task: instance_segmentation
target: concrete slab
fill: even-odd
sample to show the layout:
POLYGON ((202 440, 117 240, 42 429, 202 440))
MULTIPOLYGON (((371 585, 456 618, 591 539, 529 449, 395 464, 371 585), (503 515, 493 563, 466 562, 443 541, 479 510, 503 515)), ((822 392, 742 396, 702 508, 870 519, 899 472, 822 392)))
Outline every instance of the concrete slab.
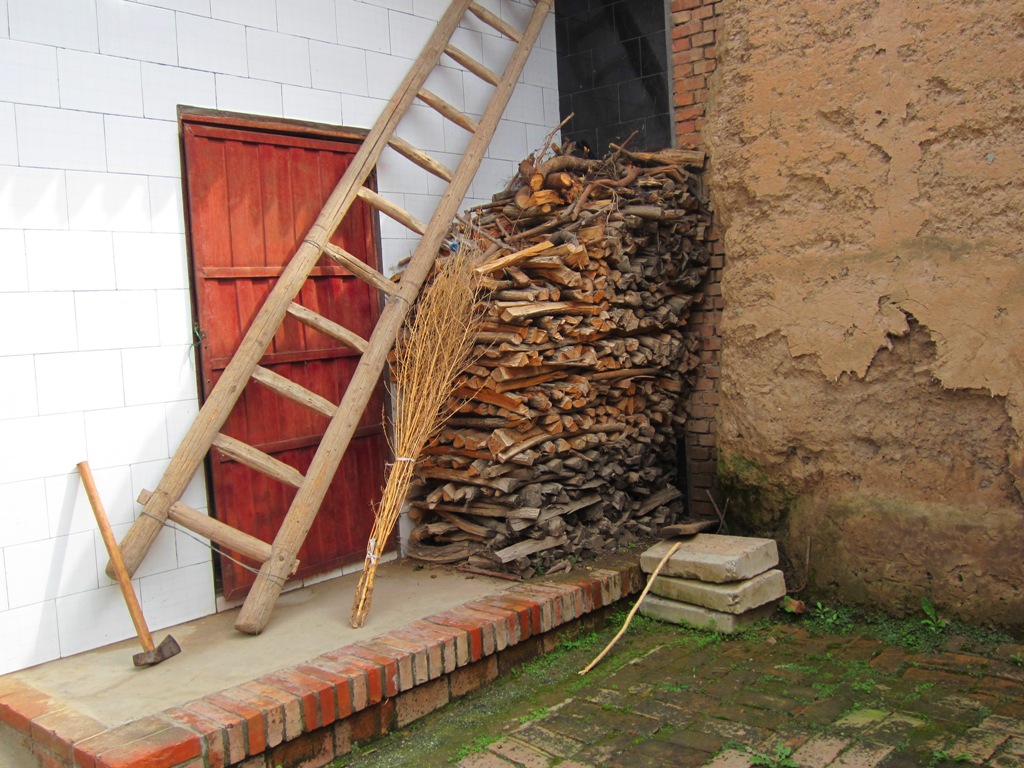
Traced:
POLYGON ((659 575, 652 585, 650 592, 674 601, 691 604, 730 614, 740 614, 781 598, 786 594, 785 580, 781 570, 773 569, 744 581, 716 584, 701 581, 668 577, 659 575))
POLYGON ((400 560, 382 564, 376 574, 372 605, 366 624, 357 630, 348 625, 351 607, 360 574, 356 573, 281 594, 267 628, 258 636, 245 635, 234 629, 237 608, 153 633, 157 642, 170 633, 181 644, 182 653, 151 668, 134 668, 131 655, 141 650, 137 640, 126 641, 3 676, 20 680, 110 727, 123 724, 306 660, 348 644, 366 640, 416 620, 512 587, 513 582, 458 572, 449 568, 419 565, 412 561, 400 560))
POLYGON ((656 595, 648 594, 641 604, 640 613, 649 617, 675 624, 687 624, 694 627, 724 634, 733 634, 751 626, 762 619, 771 615, 776 607, 775 601, 743 614, 738 615, 714 611, 703 607, 678 602, 656 595))
MULTIPOLYGON (((699 534, 691 538, 684 540, 681 547, 666 564, 660 574, 667 576, 716 583, 735 582, 751 578, 778 565, 778 551, 776 541, 769 539, 711 534, 699 534)), ((641 569, 646 573, 652 573, 664 556, 678 540, 668 539, 655 545, 641 555, 641 569)))

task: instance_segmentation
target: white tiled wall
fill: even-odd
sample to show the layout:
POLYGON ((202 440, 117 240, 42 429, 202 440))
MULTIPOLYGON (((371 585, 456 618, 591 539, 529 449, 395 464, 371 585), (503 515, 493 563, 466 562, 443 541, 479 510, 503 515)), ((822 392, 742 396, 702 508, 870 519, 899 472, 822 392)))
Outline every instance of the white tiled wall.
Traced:
MULTIPOLYGON (((107 557, 74 465, 88 459, 115 531, 121 537, 138 513, 137 493, 154 487, 198 410, 183 216, 177 114, 179 104, 370 128, 448 4, 446 0, 0 0, 0 674, 129 637, 133 628, 118 590, 102 571, 107 557)), ((518 163, 558 120, 553 18, 549 20, 465 203, 472 206, 503 186, 518 163)), ((160 628, 215 611, 209 549, 180 531, 165 529, 133 579, 151 628, 160 628)), ((445 184, 397 155, 387 154, 378 167, 380 189, 422 219, 428 218, 445 184)), ((454 170, 471 137, 424 106, 413 106, 398 133, 454 170)), ((427 86, 478 119, 492 90, 446 58, 427 86)), ((455 44, 500 73, 513 46, 470 14, 454 37, 455 44)), ((381 222, 386 270, 409 253, 415 240, 386 218, 381 222)), ((521 29, 533 7, 529 0, 484 0, 484 5, 521 29)), ((191 482, 183 501, 203 511, 208 503, 202 472, 191 482)))

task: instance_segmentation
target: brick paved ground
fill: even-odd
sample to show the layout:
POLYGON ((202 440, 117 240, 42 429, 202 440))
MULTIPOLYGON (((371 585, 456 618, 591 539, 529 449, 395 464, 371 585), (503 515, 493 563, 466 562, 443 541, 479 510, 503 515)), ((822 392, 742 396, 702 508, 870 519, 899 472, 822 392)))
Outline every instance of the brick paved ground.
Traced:
POLYGON ((998 767, 1024 766, 1024 670, 1020 646, 984 647, 985 655, 954 650, 956 642, 937 652, 915 653, 855 633, 847 635, 813 634, 802 627, 782 624, 760 629, 740 639, 724 640, 647 621, 623 641, 620 649, 585 679, 575 674, 609 638, 610 631, 519 675, 502 694, 501 683, 415 725, 409 733, 393 735, 345 764, 360 766, 406 765, 413 754, 417 765, 457 765, 461 768, 499 768, 693 766, 744 768, 751 765, 850 768, 974 765, 998 767), (455 740, 443 738, 445 718, 454 719, 455 740), (494 717, 489 721, 479 713, 491 710, 494 717))

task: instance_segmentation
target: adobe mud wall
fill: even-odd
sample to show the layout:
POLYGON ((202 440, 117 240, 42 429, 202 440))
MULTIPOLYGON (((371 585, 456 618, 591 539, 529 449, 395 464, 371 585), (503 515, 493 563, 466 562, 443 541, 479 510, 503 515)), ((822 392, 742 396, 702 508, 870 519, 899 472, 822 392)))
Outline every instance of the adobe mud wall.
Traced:
POLYGON ((718 2, 717 60, 703 134, 711 159, 710 184, 727 256, 723 277, 721 400, 718 425, 719 485, 739 526, 779 536, 795 579, 803 578, 809 538, 813 584, 899 612, 916 612, 924 595, 948 614, 1024 625, 1024 205, 1024 17, 1020 4, 1000 2, 806 0, 718 2))

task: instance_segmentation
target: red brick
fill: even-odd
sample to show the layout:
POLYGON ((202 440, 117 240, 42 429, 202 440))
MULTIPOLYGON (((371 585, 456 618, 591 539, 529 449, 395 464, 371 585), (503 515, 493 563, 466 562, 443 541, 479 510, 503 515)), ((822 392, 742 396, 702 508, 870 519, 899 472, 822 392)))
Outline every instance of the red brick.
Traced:
POLYGON ((705 53, 706 49, 690 49, 678 51, 672 54, 673 62, 673 80, 677 79, 681 76, 676 73, 675 67, 681 64, 686 64, 704 60, 706 57, 705 53))
MULTIPOLYGON (((200 716, 209 720, 222 730, 223 734, 226 760, 227 764, 232 765, 244 759, 247 753, 247 740, 245 719, 238 715, 227 711, 204 700, 197 700, 186 705, 181 709, 186 713, 200 716)), ((213 748, 208 742, 208 750, 213 748)))
POLYGON ((198 735, 159 716, 149 716, 139 720, 108 730, 80 742, 74 746, 74 757, 76 764, 86 768, 163 768, 190 760, 202 754, 202 745, 198 735))
POLYGON ((30 721, 35 718, 60 707, 60 703, 47 695, 27 685, 11 685, 7 691, 0 695, 0 719, 18 730, 28 733, 30 729, 30 721))
POLYGON ((395 699, 396 727, 401 728, 420 718, 445 706, 449 701, 449 679, 440 679, 418 686, 414 689, 402 694, 395 699))
MULTIPOLYGON (((431 680, 425 644, 411 642, 391 633, 385 636, 376 638, 372 646, 380 649, 393 648, 399 663, 400 681, 407 676, 411 680, 411 684, 404 691, 431 680)), ((400 690, 404 689, 401 685, 400 690)))
POLYGON ((303 733, 303 704, 301 696, 293 693, 274 685, 268 684, 261 679, 245 683, 241 688, 251 691, 255 694, 280 703, 283 708, 284 718, 284 740, 290 740, 295 738, 303 733))
POLYGON ((351 724, 351 739, 356 742, 363 743, 380 737, 387 734, 393 726, 395 715, 394 699, 388 699, 351 716, 348 720, 351 724))
POLYGON ((701 32, 702 24, 699 19, 691 19, 690 21, 676 25, 672 29, 672 39, 688 38, 693 35, 701 32))
POLYGON ((677 107, 677 113, 680 107, 688 107, 696 102, 694 94, 677 90, 674 93, 674 106, 677 107))
MULTIPOLYGON (((438 613, 429 617, 427 621, 447 627, 456 627, 469 633, 469 659, 471 663, 483 656, 487 649, 484 643, 484 628, 481 622, 477 621, 471 616, 462 615, 454 610, 446 610, 442 613, 438 613)), ((490 653, 494 653, 494 636, 489 636, 490 653)))
POLYGON ((346 651, 380 664, 384 669, 388 679, 385 686, 388 696, 393 696, 402 691, 410 689, 415 685, 413 669, 412 655, 407 652, 372 641, 363 641, 346 647, 346 651), (389 685, 392 678, 394 682, 393 688, 389 685))
POLYGON ((295 669, 288 669, 264 676, 258 680, 267 685, 276 687, 297 697, 301 704, 303 730, 308 732, 332 723, 337 717, 337 711, 334 686, 321 679, 309 676, 295 669))
MULTIPOLYGON (((226 743, 226 732, 219 724, 198 714, 182 708, 174 708, 161 713, 166 717, 176 723, 191 730, 199 735, 203 749, 202 753, 205 759, 207 768, 223 768, 227 763, 228 753, 226 743)), ((245 755, 243 750, 238 759, 242 759, 245 755)))
POLYGON ((720 27, 720 18, 716 17, 705 19, 702 25, 702 32, 717 31, 720 27))
POLYGON ((457 667, 468 663, 469 648, 469 636, 467 632, 456 628, 443 626, 420 620, 407 625, 405 629, 431 638, 435 638, 441 643, 444 668, 445 673, 453 671, 457 667))
POLYGON ((690 38, 676 38, 672 40, 672 50, 673 54, 683 51, 689 50, 692 48, 690 38))
POLYGON ((689 10, 697 8, 702 5, 702 0, 673 0, 672 10, 689 10))
MULTIPOLYGON (((687 121, 682 121, 677 123, 677 129, 680 140, 696 136, 699 140, 701 135, 695 131, 695 121, 691 120, 687 121)), ((697 143, 692 141, 691 141, 687 143, 697 143)))
MULTIPOLYGON (((267 738, 265 720, 263 712, 247 704, 217 693, 205 697, 206 701, 229 712, 241 717, 243 721, 246 735, 246 751, 248 755, 255 755, 260 754, 267 748, 267 738)), ((198 708, 188 704, 188 708, 203 714, 198 708)))
POLYGON ((332 728, 321 728, 278 746, 269 754, 268 765, 277 766, 286 766, 290 768, 321 768, 331 763, 334 759, 334 737, 332 728))
POLYGON ((713 72, 716 68, 717 64, 714 59, 702 59, 704 60, 694 62, 692 66, 692 72, 696 75, 705 75, 713 72))
POLYGON ((414 654, 414 669, 417 680, 425 682, 439 677, 444 674, 443 643, 439 638, 429 636, 424 633, 405 628, 401 628, 390 632, 379 639, 383 642, 389 642, 391 637, 408 647, 417 649, 414 654))
POLYGON ((707 4, 709 5, 704 5, 699 8, 693 10, 693 18, 702 20, 712 18, 715 14, 715 10, 713 5, 707 4))
MULTIPOLYGON (((227 700, 232 700, 250 707, 259 713, 264 725, 264 734, 267 746, 273 747, 285 740, 286 730, 285 721, 286 717, 283 703, 271 697, 254 691, 245 686, 234 686, 216 694, 227 700)), ((217 701, 219 706, 225 706, 222 702, 217 701)))
POLYGON ((498 671, 497 657, 492 655, 482 660, 461 668, 452 673, 449 677, 450 691, 451 698, 458 698, 487 684, 497 679, 498 671))
POLYGON ((704 114, 704 104, 696 104, 681 109, 677 109, 675 113, 677 120, 687 120, 699 117, 704 114))
POLYGON ((93 718, 72 709, 61 708, 52 710, 33 719, 30 725, 31 738, 38 744, 62 758, 70 760, 73 753, 73 744, 106 730, 106 726, 93 718))
POLYGON ((672 12, 671 23, 674 25, 684 24, 690 21, 693 16, 692 11, 686 10, 672 12))
POLYGON ((454 611, 448 611, 443 613, 432 616, 427 619, 430 623, 438 624, 442 626, 456 627, 467 632, 469 636, 469 662, 475 662, 484 656, 483 641, 483 629, 479 622, 471 621, 459 616, 454 611))
POLYGON ((494 626, 496 643, 495 650, 500 651, 511 645, 515 645, 521 639, 519 629, 518 614, 511 609, 489 604, 485 601, 473 601, 466 603, 463 607, 490 619, 494 626))
MULTIPOLYGON (((397 674, 397 664, 394 668, 394 672, 391 676, 391 683, 389 687, 385 687, 385 671, 381 665, 360 656, 355 656, 347 652, 348 649, 339 649, 323 654, 321 658, 335 661, 339 663, 341 669, 357 669, 364 672, 367 685, 367 701, 371 706, 383 700, 386 695, 391 696, 397 693, 397 685, 394 679, 394 674, 397 674)), ((363 707, 355 707, 357 711, 363 707)))
POLYGON ((520 636, 520 640, 524 640, 531 636, 540 632, 540 610, 536 603, 504 594, 487 598, 489 602, 501 607, 509 608, 517 613, 520 636))
MULTIPOLYGON (((701 75, 692 77, 680 79, 675 82, 675 87, 677 91, 688 92, 698 92, 706 89, 706 80, 705 76, 701 75)), ((695 98, 700 98, 695 95, 695 98)))
POLYGON ((712 30, 707 32, 701 32, 690 37, 689 39, 693 47, 703 47, 711 45, 715 42, 715 34, 712 30))
POLYGON ((341 671, 335 663, 326 659, 316 659, 306 664, 300 665, 295 668, 300 672, 313 678, 322 680, 334 687, 338 719, 346 717, 354 710, 363 708, 368 705, 365 676, 361 671, 355 670, 348 672, 341 671), (356 706, 356 694, 358 688, 360 705, 356 706))
POLYGON ((703 434, 699 436, 699 445, 711 446, 715 445, 716 439, 714 434, 703 434))

